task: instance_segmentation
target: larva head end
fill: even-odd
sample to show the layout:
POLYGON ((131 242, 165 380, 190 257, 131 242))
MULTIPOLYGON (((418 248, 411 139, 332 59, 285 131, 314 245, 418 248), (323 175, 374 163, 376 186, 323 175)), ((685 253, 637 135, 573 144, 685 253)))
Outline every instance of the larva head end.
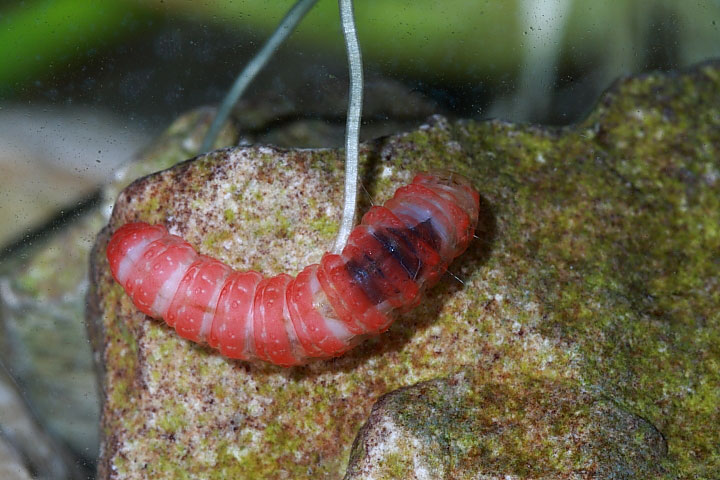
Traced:
POLYGON ((426 186, 432 188, 439 188, 447 192, 453 196, 455 203, 459 206, 467 213, 471 220, 471 224, 473 231, 476 225, 479 213, 479 194, 469 179, 464 176, 454 172, 447 170, 436 169, 429 172, 420 173, 415 176, 412 183, 426 186))

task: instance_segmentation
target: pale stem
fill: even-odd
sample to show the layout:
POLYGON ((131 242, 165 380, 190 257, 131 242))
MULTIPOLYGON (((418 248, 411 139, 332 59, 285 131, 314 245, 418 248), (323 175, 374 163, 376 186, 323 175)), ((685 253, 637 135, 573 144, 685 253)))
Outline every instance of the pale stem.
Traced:
POLYGON ((259 72, 267 63, 277 49, 294 30, 297 25, 318 0, 298 0, 288 12, 259 52, 255 55, 238 76, 220 106, 208 131, 205 136, 199 153, 204 153, 211 149, 223 125, 226 121, 233 107, 239 98, 259 72))
POLYGON ((338 0, 341 17, 342 27, 346 45, 349 66, 350 86, 345 142, 346 159, 345 164, 345 178, 344 207, 340 227, 333 249, 333 253, 340 253, 344 247, 355 223, 355 214, 357 198, 359 133, 361 112, 362 108, 363 79, 361 55, 354 21, 353 6, 352 0, 338 0))

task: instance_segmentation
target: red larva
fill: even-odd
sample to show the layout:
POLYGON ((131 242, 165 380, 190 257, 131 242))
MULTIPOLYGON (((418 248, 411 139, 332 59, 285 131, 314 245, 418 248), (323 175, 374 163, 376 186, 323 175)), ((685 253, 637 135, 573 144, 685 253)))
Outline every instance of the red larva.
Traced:
POLYGON ((107 255, 113 276, 124 288, 139 310, 152 317, 162 318, 183 337, 198 342, 206 342, 227 357, 248 360, 260 360, 286 366, 302 364, 312 358, 340 356, 364 337, 385 331, 393 321, 395 313, 408 311, 418 304, 425 290, 436 283, 452 261, 466 249, 472 239, 478 216, 479 196, 466 179, 455 174, 418 174, 410 185, 403 186, 381 207, 372 207, 353 230, 341 255, 325 253, 319 264, 309 265, 295 278, 283 273, 269 279, 254 271, 238 272, 217 260, 199 254, 180 237, 169 234, 163 226, 140 223, 125 224, 115 232, 107 246, 107 255))

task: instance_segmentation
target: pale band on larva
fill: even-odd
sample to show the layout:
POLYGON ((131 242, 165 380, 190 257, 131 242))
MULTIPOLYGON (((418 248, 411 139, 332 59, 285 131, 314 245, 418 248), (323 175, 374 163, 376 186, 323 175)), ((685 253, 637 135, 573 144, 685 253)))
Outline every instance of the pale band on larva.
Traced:
POLYGON ((284 273, 267 279, 254 271, 238 272, 219 261, 197 253, 191 245, 178 236, 170 235, 164 226, 144 223, 129 223, 119 228, 109 240, 107 255, 113 276, 123 287, 139 310, 153 318, 162 318, 183 337, 198 342, 206 342, 227 357, 246 360, 259 360, 285 366, 300 365, 314 358, 326 358, 342 355, 364 337, 387 331, 397 312, 406 312, 417 305, 426 289, 435 284, 453 260, 466 250, 473 237, 479 213, 479 195, 464 177, 450 174, 417 174, 410 185, 403 186, 382 206, 372 207, 353 230, 341 255, 326 253, 319 263, 306 267, 294 278, 284 273))

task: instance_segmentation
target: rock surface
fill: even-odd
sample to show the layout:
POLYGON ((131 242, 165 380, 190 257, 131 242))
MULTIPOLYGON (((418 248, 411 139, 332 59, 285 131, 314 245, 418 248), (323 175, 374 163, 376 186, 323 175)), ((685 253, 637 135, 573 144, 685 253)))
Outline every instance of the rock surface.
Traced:
POLYGON ((461 478, 506 479, 509 472, 518 478, 645 478, 667 454, 666 440, 649 422, 626 410, 601 394, 583 389, 576 384, 540 375, 508 377, 497 365, 489 364, 480 369, 466 371, 446 379, 436 380, 397 390, 382 397, 373 407, 369 420, 359 433, 354 443, 346 479, 385 478, 412 479, 461 478))
POLYGON ((361 182, 379 204, 418 170, 447 167, 470 177, 483 194, 478 240, 450 269, 463 283, 448 277, 431 291, 420 308, 400 318, 386 334, 369 340, 341 358, 291 369, 226 360, 207 348, 188 343, 163 324, 140 315, 110 276, 104 251, 110 232, 131 219, 162 223, 204 252, 241 269, 253 268, 267 274, 296 273, 330 247, 341 210, 342 156, 335 150, 279 150, 265 146, 221 150, 135 182, 120 195, 108 228, 100 234, 94 251, 89 316, 96 348, 104 363, 101 478, 338 478, 347 469, 348 478, 358 478, 374 467, 380 478, 433 478, 445 471, 448 478, 640 478, 709 476, 720 468, 719 440, 720 308, 719 270, 720 226, 720 65, 710 63, 681 74, 640 76, 617 83, 582 124, 561 130, 492 122, 448 122, 440 118, 414 131, 364 145, 361 182), (379 418, 390 418, 400 427, 395 450, 366 448, 379 418), (430 381, 386 396, 350 454, 353 439, 379 397, 402 387, 430 381), (402 414, 409 409, 427 412, 419 416, 402 414))

